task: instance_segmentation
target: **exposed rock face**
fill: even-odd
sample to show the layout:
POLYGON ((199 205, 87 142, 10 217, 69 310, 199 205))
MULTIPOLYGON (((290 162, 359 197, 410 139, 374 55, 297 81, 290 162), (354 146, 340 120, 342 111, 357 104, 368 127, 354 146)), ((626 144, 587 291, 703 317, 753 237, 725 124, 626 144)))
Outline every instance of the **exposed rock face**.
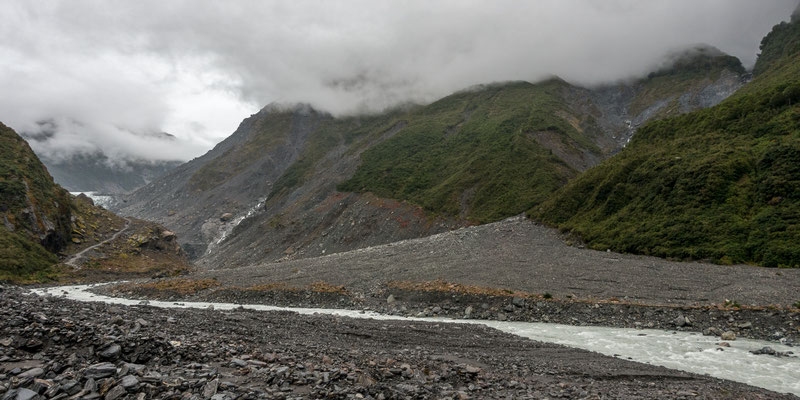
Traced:
MULTIPOLYGON (((359 166, 363 152, 403 133, 411 118, 436 111, 423 107, 409 110, 397 110, 374 116, 337 118, 302 105, 291 108, 268 106, 245 120, 233 134, 206 154, 175 169, 163 177, 129 195, 117 208, 122 214, 158 221, 176 232, 184 249, 200 266, 210 268, 241 266, 263 261, 316 256, 432 234, 467 225, 471 193, 468 188, 461 194, 462 214, 449 216, 433 215, 412 204, 380 198, 367 193, 340 193, 336 185, 352 177, 359 166)), ((708 106, 722 100, 742 84, 741 69, 712 63, 714 68, 697 73, 681 69, 662 71, 656 76, 638 81, 590 89, 565 84, 557 95, 565 103, 558 115, 584 138, 576 139, 545 130, 528 133, 532 139, 566 166, 573 175, 594 165, 622 148, 639 125, 645 121, 708 106)), ((468 107, 461 114, 466 122, 473 109, 468 107)), ((456 134, 459 128, 457 123, 451 130, 456 134)))

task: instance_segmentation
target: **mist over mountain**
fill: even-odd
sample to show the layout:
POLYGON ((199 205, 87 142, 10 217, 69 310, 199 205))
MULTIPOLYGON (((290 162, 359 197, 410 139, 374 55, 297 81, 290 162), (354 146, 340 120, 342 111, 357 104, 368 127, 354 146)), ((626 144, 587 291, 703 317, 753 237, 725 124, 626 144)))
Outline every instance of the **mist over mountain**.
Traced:
POLYGON ((61 1, 49 2, 7 1, 0 5, 0 38, 0 89, 16 96, 0 99, 0 118, 19 132, 35 132, 41 120, 59 121, 50 146, 32 144, 39 155, 90 153, 98 148, 112 159, 187 160, 200 155, 233 131, 241 119, 269 103, 305 103, 338 116, 374 112, 405 103, 427 104, 460 89, 477 84, 520 80, 535 82, 555 74, 576 85, 589 86, 643 76, 664 63, 663 54, 706 43, 742 60, 746 69, 753 66, 760 39, 796 6, 795 0, 729 0, 650 2, 618 1, 553 0, 532 2, 412 1, 398 4, 363 1, 344 4, 283 2, 222 4, 210 1, 134 2, 122 6, 92 1, 61 1), (172 145, 130 134, 130 132, 165 132, 173 133, 178 139, 172 145))

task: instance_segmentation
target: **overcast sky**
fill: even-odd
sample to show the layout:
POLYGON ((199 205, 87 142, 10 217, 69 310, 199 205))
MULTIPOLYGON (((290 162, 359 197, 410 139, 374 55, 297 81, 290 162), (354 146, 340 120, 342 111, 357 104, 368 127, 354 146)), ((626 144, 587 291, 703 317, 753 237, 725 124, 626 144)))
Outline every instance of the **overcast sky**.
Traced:
POLYGON ((270 102, 304 102, 337 115, 379 110, 401 102, 428 102, 474 84, 508 80, 536 81, 552 73, 574 83, 589 85, 642 75, 659 65, 666 53, 704 42, 740 58, 748 69, 754 64, 760 40, 775 24, 788 19, 798 0, 651 0, 421 1, 202 1, 198 0, 62 1, 3 0, 0 9, 0 120, 21 132, 36 132, 43 120, 54 121, 57 128, 52 140, 31 143, 38 153, 56 157, 101 149, 114 157, 162 160, 195 158, 232 133, 240 121, 270 102), (152 134, 167 131, 179 139, 159 142, 152 134))

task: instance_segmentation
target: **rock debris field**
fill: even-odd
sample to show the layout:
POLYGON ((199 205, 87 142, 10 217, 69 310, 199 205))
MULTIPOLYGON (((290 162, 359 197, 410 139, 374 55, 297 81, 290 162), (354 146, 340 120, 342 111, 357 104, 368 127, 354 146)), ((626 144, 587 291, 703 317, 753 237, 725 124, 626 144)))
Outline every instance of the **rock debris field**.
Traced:
POLYGON ((17 287, 0 285, 0 398, 7 399, 273 399, 330 398, 336 399, 499 398, 721 398, 777 399, 794 397, 731 382, 633 362, 551 344, 538 343, 481 326, 422 322, 359 320, 351 318, 278 312, 156 309, 147 305, 123 307, 31 295, 17 287))

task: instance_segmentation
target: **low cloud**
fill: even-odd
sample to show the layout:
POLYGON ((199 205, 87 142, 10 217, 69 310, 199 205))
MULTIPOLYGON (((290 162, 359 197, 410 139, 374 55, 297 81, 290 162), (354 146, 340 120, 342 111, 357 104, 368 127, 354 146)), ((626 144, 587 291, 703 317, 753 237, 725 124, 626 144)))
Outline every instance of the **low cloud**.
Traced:
POLYGON ((774 24, 789 18, 797 0, 690 0, 650 1, 610 0, 472 1, 468 0, 383 2, 367 1, 153 1, 63 1, 33 2, 21 0, 0 3, 0 92, 0 120, 20 131, 37 134, 43 121, 54 121, 57 127, 49 140, 34 142, 36 151, 56 158, 100 149, 115 158, 187 159, 198 155, 232 132, 240 120, 270 102, 303 102, 338 115, 376 111, 407 102, 425 103, 475 84, 509 80, 535 81, 554 74, 574 83, 588 85, 640 76, 659 66, 664 55, 703 42, 740 58, 747 67, 753 67, 760 40, 774 24), (178 139, 166 142, 148 134, 168 131, 178 139))

